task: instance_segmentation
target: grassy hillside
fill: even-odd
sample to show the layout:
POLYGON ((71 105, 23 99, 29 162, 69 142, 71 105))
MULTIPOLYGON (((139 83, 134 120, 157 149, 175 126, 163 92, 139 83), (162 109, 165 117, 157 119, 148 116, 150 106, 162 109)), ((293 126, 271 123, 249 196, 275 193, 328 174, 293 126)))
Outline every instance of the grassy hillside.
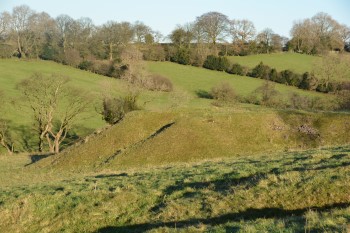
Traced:
MULTIPOLYGON (((150 72, 163 75, 174 83, 174 91, 169 93, 141 91, 139 103, 144 109, 129 113, 121 122, 113 126, 105 126, 92 103, 89 117, 80 122, 79 137, 96 130, 59 154, 45 158, 40 155, 30 155, 0 156, 0 232, 221 232, 345 232, 350 230, 350 204, 349 200, 350 154, 350 115, 346 113, 308 112, 271 109, 259 106, 237 103, 229 106, 219 107, 212 105, 212 100, 197 97, 197 91, 209 91, 211 87, 223 81, 228 81, 240 95, 247 95, 261 84, 262 80, 236 76, 204 69, 170 63, 149 62, 146 67, 150 72)), ((19 93, 15 88, 16 83, 36 71, 67 74, 73 78, 71 84, 91 91, 92 95, 107 91, 112 86, 115 93, 124 93, 128 85, 121 80, 111 79, 50 62, 34 61, 0 60, 0 80, 7 95, 16 99, 19 93)), ((17 108, 8 112, 6 116, 17 124, 18 130, 26 123, 22 116, 29 113, 17 108)), ((329 96, 300 90, 282 85, 275 86, 285 96, 292 90, 304 95, 329 96)), ((22 134, 22 138, 29 140, 33 135, 22 134)))
POLYGON ((47 172, 37 169, 30 170, 22 167, 29 162, 26 157, 0 157, 0 177, 11 177, 11 181, 7 179, 0 179, 0 232, 7 232, 142 232, 348 232, 350 225, 349 179, 350 171, 350 147, 334 147, 297 152, 266 154, 179 165, 167 165, 163 167, 148 169, 126 170, 122 172, 77 173, 47 172))
MULTIPOLYGON (((54 73, 65 75, 71 77, 70 85, 78 87, 88 91, 90 95, 95 96, 96 101, 100 100, 102 95, 110 90, 119 95, 125 93, 128 87, 127 83, 121 80, 113 79, 105 77, 48 61, 37 61, 39 60, 26 61, 14 59, 0 60, 0 81, 1 85, 0 89, 4 91, 6 95, 9 99, 17 99, 17 104, 13 107, 6 109, 5 113, 2 117, 11 121, 11 131, 15 140, 15 147, 20 150, 31 150, 35 148, 36 142, 35 135, 31 129, 32 125, 31 112, 30 110, 22 106, 22 101, 19 101, 20 93, 16 88, 17 83, 24 79, 29 77, 35 72, 40 72, 47 75, 54 73)), ((149 62, 146 68, 151 72, 163 75, 169 78, 174 83, 174 89, 173 93, 153 92, 142 90, 140 96, 139 105, 146 110, 161 111, 177 108, 186 108, 190 109, 197 108, 211 108, 211 100, 203 99, 198 97, 197 93, 202 91, 207 92, 214 86, 221 82, 226 81, 232 84, 238 94, 243 95, 248 95, 259 86, 262 84, 262 80, 231 75, 224 73, 188 66, 184 66, 172 63, 164 62, 165 63, 149 62)), ((89 111, 79 119, 72 135, 82 137, 105 125, 100 116, 96 111, 96 107, 99 103, 91 103, 89 111)), ((277 90, 284 94, 288 94, 291 90, 303 95, 322 96, 318 93, 302 91, 295 88, 282 85, 276 85, 277 90)), ((256 109, 256 106, 241 105, 241 106, 256 109)))
MULTIPOLYGON (((23 100, 20 100, 20 92, 16 89, 16 85, 22 80, 28 78, 35 72, 40 72, 46 75, 57 74, 69 76, 71 78, 70 85, 81 88, 89 92, 89 95, 96 96, 96 98, 100 98, 101 88, 102 81, 108 79, 101 76, 79 70, 68 66, 64 66, 53 62, 45 61, 39 61, 35 60, 31 61, 25 61, 14 59, 5 60, 3 58, 0 62, 0 88, 5 94, 8 100, 15 99, 17 103, 6 109, 3 118, 10 120, 11 131, 15 140, 15 148, 20 149, 26 143, 28 148, 36 144, 35 140, 32 140, 34 132, 31 130, 32 124, 31 111, 23 106, 23 100)), ((94 103, 92 103, 87 113, 82 116, 77 123, 75 133, 80 136, 83 136, 104 125, 104 123, 101 118, 96 112, 94 103)), ((118 88, 122 87, 123 83, 118 83, 118 88)))
POLYGON ((192 162, 227 157, 240 157, 253 154, 267 153, 314 148, 331 145, 342 145, 350 143, 349 125, 350 115, 346 114, 306 113, 289 111, 283 111, 263 110, 257 111, 235 108, 213 108, 202 110, 165 112, 161 113, 144 111, 134 112, 130 114, 120 123, 96 135, 89 137, 85 141, 70 148, 60 154, 43 160, 37 163, 34 167, 45 167, 56 170, 86 171, 108 169, 116 170, 143 167, 150 167, 175 163, 192 162))
MULTIPOLYGON (((169 78, 175 85, 175 87, 181 90, 189 92, 192 95, 201 90, 210 91, 211 88, 221 82, 225 81, 231 84, 238 94, 244 95, 248 95, 258 87, 264 82, 263 80, 249 77, 244 77, 230 74, 223 72, 213 71, 201 68, 190 66, 179 65, 175 63, 165 62, 147 62, 148 68, 151 72, 163 75, 169 78)), ((280 84, 276 84, 276 89, 283 94, 287 94, 292 91, 296 92, 302 95, 306 95, 315 96, 320 94, 313 92, 300 90, 295 87, 288 86, 280 84)))
POLYGON ((307 55, 295 53, 277 53, 273 54, 264 54, 245 56, 233 56, 228 59, 233 63, 238 63, 245 66, 252 68, 261 62, 267 65, 280 71, 288 69, 301 74, 308 71, 309 73, 312 69, 313 63, 318 61, 322 58, 315 56, 307 55))

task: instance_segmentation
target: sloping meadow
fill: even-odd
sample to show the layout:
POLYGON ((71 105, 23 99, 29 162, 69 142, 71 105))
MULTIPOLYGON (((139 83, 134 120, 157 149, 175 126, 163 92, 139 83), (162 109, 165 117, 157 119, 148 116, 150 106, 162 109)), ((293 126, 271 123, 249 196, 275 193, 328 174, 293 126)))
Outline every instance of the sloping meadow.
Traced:
POLYGON ((247 155, 310 149, 333 145, 345 145, 350 143, 350 116, 346 114, 301 112, 293 111, 253 111, 218 108, 210 110, 196 110, 189 112, 185 111, 163 112, 139 111, 131 113, 121 122, 83 140, 59 154, 40 161, 32 166, 49 167, 53 169, 59 169, 76 171, 83 170, 123 169, 151 167, 176 163, 193 162, 228 157, 243 157, 247 155))

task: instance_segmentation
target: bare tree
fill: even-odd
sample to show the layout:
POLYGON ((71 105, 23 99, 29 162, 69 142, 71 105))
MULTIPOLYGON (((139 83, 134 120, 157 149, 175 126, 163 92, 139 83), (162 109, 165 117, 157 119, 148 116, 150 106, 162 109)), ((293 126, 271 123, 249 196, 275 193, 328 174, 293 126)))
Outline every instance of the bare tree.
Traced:
POLYGON ((182 26, 177 26, 177 28, 173 30, 169 36, 169 37, 173 44, 179 47, 184 47, 182 46, 189 47, 193 37, 193 35, 190 29, 182 26))
POLYGON ((152 35, 152 33, 153 33, 151 28, 143 23, 137 20, 133 26, 135 34, 135 42, 140 44, 142 43, 146 43, 147 36, 152 35))
POLYGON ((22 6, 14 7, 12 13, 11 21, 12 29, 14 32, 17 44, 18 54, 19 52, 19 57, 24 57, 26 56, 25 52, 26 48, 22 47, 25 42, 25 41, 30 40, 31 35, 29 29, 30 19, 34 13, 35 12, 28 7, 29 6, 23 5, 22 6))
POLYGON ((277 34, 273 34, 271 38, 271 47, 273 51, 282 51, 284 44, 283 45, 284 40, 283 42, 283 37, 281 37, 281 36, 277 34))
POLYGON ((313 65, 312 69, 317 78, 323 81, 323 86, 327 89, 331 82, 336 80, 339 79, 344 79, 348 74, 349 69, 350 65, 349 61, 346 60, 346 57, 342 56, 334 55, 330 54, 328 55, 324 55, 320 61, 316 61, 313 65))
POLYGON ((265 29, 257 35, 257 39, 258 41, 263 47, 266 53, 269 53, 272 41, 272 36, 273 38, 274 33, 271 28, 267 28, 265 29))
POLYGON ((292 29, 290 33, 292 37, 291 41, 296 51, 300 52, 311 53, 322 53, 329 50, 337 49, 342 50, 344 47, 344 38, 346 38, 346 26, 340 24, 329 15, 325 13, 321 12, 314 16, 310 19, 306 19, 301 21, 295 22, 292 29))
POLYGON ((7 12, 2 12, 0 15, 0 38, 4 36, 7 33, 10 26, 11 15, 7 12))
POLYGON ((26 38, 28 39, 24 41, 27 53, 32 54, 32 56, 36 56, 38 59, 39 55, 41 46, 46 43, 47 38, 54 35, 55 31, 55 22, 47 13, 43 12, 41 13, 36 13, 32 14, 29 20, 29 24, 28 29, 31 36, 26 38))
POLYGON ((38 149, 41 153, 44 149, 44 144, 45 138, 48 144, 50 152, 58 153, 62 142, 66 137, 68 132, 71 128, 73 123, 77 116, 83 112, 88 105, 88 102, 85 96, 76 94, 81 91, 72 90, 66 85, 69 80, 67 77, 57 75, 53 75, 50 77, 46 77, 40 73, 35 73, 35 74, 19 83, 18 87, 22 92, 25 98, 24 100, 32 110, 35 124, 35 129, 38 136, 38 149), (58 122, 57 127, 55 124, 56 120, 58 122))
POLYGON ((345 45, 350 39, 350 27, 346 25, 342 24, 344 25, 340 25, 339 29, 339 33, 344 46, 343 47, 341 50, 343 50, 345 45))
POLYGON ((131 42, 134 36, 134 31, 131 24, 127 22, 118 23, 116 22, 110 21, 105 24, 102 27, 100 31, 103 42, 107 47, 109 52, 109 58, 112 62, 113 58, 113 53, 115 52, 115 48, 116 48, 124 47, 131 42))
POLYGON ((71 30, 72 25, 74 20, 69 16, 67 15, 60 15, 56 18, 56 22, 58 29, 61 42, 60 42, 63 48, 63 52, 65 53, 68 46, 68 39, 67 39, 69 34, 71 30))
POLYGON ((58 94, 59 98, 57 102, 64 100, 68 102, 67 103, 64 109, 56 109, 57 124, 56 128, 52 123, 48 128, 48 134, 46 134, 47 141, 49 145, 50 152, 59 153, 60 151, 60 147, 62 143, 66 138, 68 133, 71 129, 76 118, 88 108, 89 102, 87 99, 87 95, 82 95, 81 90, 64 87, 62 90, 58 90, 58 94))
POLYGON ((256 30, 254 24, 250 21, 245 19, 243 20, 231 20, 230 23, 230 31, 233 41, 239 41, 243 43, 245 43, 253 39, 256 33, 256 30))
POLYGON ((82 52, 88 47, 88 43, 91 37, 92 37, 93 31, 95 26, 90 18, 89 18, 84 17, 77 20, 72 20, 68 31, 67 38, 68 44, 70 48, 77 50, 83 54, 87 55, 87 52, 82 52))
POLYGON ((201 29, 202 27, 203 33, 208 42, 211 42, 214 46, 218 41, 222 41, 226 38, 229 28, 229 20, 227 16, 221 13, 217 12, 209 12, 197 17, 196 22, 201 29))

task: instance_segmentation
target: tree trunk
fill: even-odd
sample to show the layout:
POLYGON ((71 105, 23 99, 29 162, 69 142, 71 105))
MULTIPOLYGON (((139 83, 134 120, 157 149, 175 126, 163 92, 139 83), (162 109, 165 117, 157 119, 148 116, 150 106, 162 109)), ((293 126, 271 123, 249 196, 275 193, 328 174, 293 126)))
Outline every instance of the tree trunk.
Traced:
POLYGON ((60 147, 61 141, 60 141, 62 133, 60 132, 62 131, 59 131, 56 136, 54 142, 54 147, 55 151, 54 151, 56 154, 60 152, 60 147))
POLYGON ((3 138, 0 142, 0 143, 7 151, 11 156, 13 153, 13 145, 8 145, 3 138))
POLYGON ((17 42, 18 50, 20 58, 25 58, 25 55, 22 50, 20 40, 19 34, 17 37, 17 42))
POLYGON ((109 60, 112 61, 113 61, 113 45, 111 42, 109 45, 109 60))
POLYGON ((39 135, 38 150, 39 152, 43 152, 43 143, 44 137, 43 139, 44 135, 42 134, 39 135))
POLYGON ((59 140, 55 140, 55 151, 54 151, 56 154, 59 153, 60 149, 60 145, 59 140))
POLYGON ((46 137, 49 147, 49 151, 50 153, 54 153, 55 151, 55 149, 54 144, 50 138, 49 134, 47 132, 46 137))

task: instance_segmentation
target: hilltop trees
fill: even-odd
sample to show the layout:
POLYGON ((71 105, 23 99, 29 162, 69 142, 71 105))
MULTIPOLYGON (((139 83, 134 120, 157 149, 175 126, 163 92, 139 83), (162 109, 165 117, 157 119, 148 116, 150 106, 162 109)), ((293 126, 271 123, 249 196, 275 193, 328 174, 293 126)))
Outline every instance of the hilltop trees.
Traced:
POLYGON ((322 53, 326 51, 333 50, 338 50, 343 51, 346 41, 349 40, 349 28, 345 25, 340 24, 329 15, 325 13, 321 12, 314 16, 310 19, 304 19, 304 20, 295 22, 290 32, 292 38, 291 41, 291 46, 295 51, 310 54, 317 54, 322 53))
MULTIPOLYGON (((1 12, 0 17, 0 57, 38 58, 56 61, 76 67, 81 67, 99 73, 100 65, 95 63, 96 60, 109 60, 112 64, 120 62, 120 55, 125 47, 131 44, 136 44, 138 49, 143 53, 143 58, 149 60, 171 60, 185 64, 192 64, 201 67, 208 55, 245 55, 281 51, 287 43, 287 39, 275 33, 270 29, 265 29, 258 33, 253 23, 247 19, 231 19, 226 15, 219 12, 208 12, 196 17, 194 21, 181 26, 177 26, 167 38, 173 43, 169 44, 160 43, 162 35, 140 21, 134 23, 109 21, 101 26, 96 26, 91 19, 87 18, 74 19, 67 15, 60 15, 54 19, 44 12, 36 12, 25 5, 14 7, 12 12, 1 12)), ((321 12, 310 18, 295 22, 290 32, 291 39, 288 43, 288 48, 298 52, 310 54, 319 54, 329 50, 349 51, 350 30, 349 26, 339 23, 329 15, 321 12)))
POLYGON ((131 24, 127 22, 118 23, 116 22, 110 21, 103 25, 99 32, 103 42, 107 49, 109 54, 109 60, 113 62, 113 53, 114 55, 116 49, 123 47, 124 47, 131 42, 134 36, 134 32, 131 24))
POLYGON ((256 34, 256 30, 254 25, 253 22, 250 21, 246 19, 242 19, 244 20, 231 20, 230 23, 230 33, 232 37, 232 41, 235 42, 247 43, 248 42, 252 40, 256 34))
POLYGON ((2 38, 5 34, 9 28, 10 20, 11 20, 10 17, 11 17, 9 13, 7 12, 2 12, 0 15, 0 38, 2 38))
POLYGON ((229 27, 229 20, 227 16, 221 13, 217 12, 209 12, 197 17, 196 24, 200 27, 202 28, 203 34, 206 41, 213 44, 214 45, 219 41, 224 41, 224 40, 227 35, 229 27))

